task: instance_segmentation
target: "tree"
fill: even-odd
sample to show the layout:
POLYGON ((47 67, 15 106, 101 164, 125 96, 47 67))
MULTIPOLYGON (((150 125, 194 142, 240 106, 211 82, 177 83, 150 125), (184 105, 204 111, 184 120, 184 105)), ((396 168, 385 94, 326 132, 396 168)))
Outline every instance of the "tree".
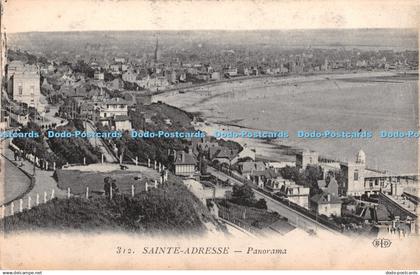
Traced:
POLYGON ((280 172, 282 176, 284 179, 288 179, 293 181, 297 184, 299 185, 303 185, 304 183, 304 178, 305 180, 303 173, 300 172, 298 167, 295 167, 287 166, 283 168, 281 168, 280 172))
POLYGON ((255 203, 255 197, 254 193, 252 189, 249 185, 246 184, 241 186, 236 186, 238 185, 233 186, 232 197, 231 201, 238 204, 248 206, 253 206, 255 203))
POLYGON ((255 203, 254 207, 261 209, 265 209, 266 211, 267 207, 267 204, 265 199, 262 198, 260 199, 255 203))
POLYGON ((321 167, 319 166, 307 166, 304 173, 305 177, 305 182, 306 186, 311 188, 312 189, 318 189, 318 185, 317 181, 322 179, 323 177, 323 171, 321 167))

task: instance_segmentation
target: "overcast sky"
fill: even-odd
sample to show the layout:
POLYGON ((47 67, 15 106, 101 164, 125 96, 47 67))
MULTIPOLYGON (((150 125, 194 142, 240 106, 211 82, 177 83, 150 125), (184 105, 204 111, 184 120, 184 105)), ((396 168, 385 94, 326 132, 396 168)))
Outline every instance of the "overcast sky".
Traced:
POLYGON ((326 28, 416 28, 418 24, 419 9, 417 1, 405 0, 370 0, 300 1, 200 1, 196 2, 188 1, 148 1, 126 0, 117 1, 103 0, 9 0, 5 7, 3 25, 7 32, 98 30, 173 30, 216 29, 239 30, 326 28))

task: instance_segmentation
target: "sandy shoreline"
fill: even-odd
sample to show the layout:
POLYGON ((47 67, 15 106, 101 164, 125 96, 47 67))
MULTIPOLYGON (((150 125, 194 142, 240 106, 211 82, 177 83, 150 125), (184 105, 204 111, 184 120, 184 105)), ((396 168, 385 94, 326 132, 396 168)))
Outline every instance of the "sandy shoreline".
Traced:
MULTIPOLYGON (((335 112, 339 115, 332 118, 337 120, 336 124, 331 124, 329 128, 349 127, 345 130, 368 128, 375 123, 376 130, 386 127, 394 128, 400 125, 410 128, 418 117, 414 110, 409 110, 408 104, 414 100, 408 97, 412 95, 412 87, 407 88, 404 94, 396 94, 406 82, 415 83, 410 80, 393 78, 399 74, 395 72, 368 72, 362 73, 333 74, 278 78, 269 79, 265 78, 258 78, 215 84, 210 87, 199 87, 189 92, 181 93, 171 92, 159 95, 159 100, 187 111, 198 114, 205 122, 196 124, 196 128, 205 131, 210 135, 216 131, 255 131, 290 130, 289 134, 293 135, 295 129, 289 125, 308 125, 316 129, 328 123, 330 114, 335 112), (357 102, 347 102, 347 100, 355 100, 366 95, 362 91, 376 93, 374 98, 361 98, 365 103, 365 108, 359 109, 354 107, 357 102), (324 98, 310 98, 315 95, 319 97, 326 97, 327 104, 323 104, 324 98), (359 92, 350 97, 349 93, 354 91, 359 92), (383 106, 375 106, 378 100, 383 106), (335 106, 336 110, 329 110, 330 106, 335 106), (280 109, 279 117, 275 114, 280 109), (395 102, 391 106, 388 101, 395 102), (375 121, 381 121, 377 126, 375 121)), ((389 149, 388 156, 394 154, 398 148, 405 148, 403 144, 389 145, 380 140, 378 145, 372 140, 365 144, 349 144, 344 152, 336 154, 334 147, 344 147, 333 140, 331 144, 321 146, 297 139, 274 139, 270 141, 262 139, 249 139, 233 138, 240 144, 256 149, 258 157, 273 160, 295 160, 293 152, 299 149, 316 149, 323 157, 345 161, 352 160, 352 156, 362 147, 367 146, 372 168, 392 170, 394 167, 391 161, 385 165, 381 166, 383 157, 375 152, 382 151, 382 147, 389 149)), ((413 171, 417 160, 411 156, 402 166, 413 165, 409 170, 413 171)), ((395 161, 399 162, 404 157, 399 156, 395 161)))

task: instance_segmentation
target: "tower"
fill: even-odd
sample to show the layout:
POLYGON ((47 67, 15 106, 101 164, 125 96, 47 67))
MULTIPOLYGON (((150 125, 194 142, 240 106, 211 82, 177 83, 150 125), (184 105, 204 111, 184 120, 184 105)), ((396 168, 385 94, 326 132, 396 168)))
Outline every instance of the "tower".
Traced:
POLYGON ((154 62, 155 64, 158 63, 160 57, 159 48, 159 42, 157 37, 156 40, 156 41, 154 53, 154 62))
POLYGON ((341 171, 343 172, 345 181, 345 195, 360 196, 365 193, 365 186, 364 182, 366 165, 366 155, 361 149, 356 156, 356 161, 354 162, 343 163, 339 166, 341 166, 341 171))

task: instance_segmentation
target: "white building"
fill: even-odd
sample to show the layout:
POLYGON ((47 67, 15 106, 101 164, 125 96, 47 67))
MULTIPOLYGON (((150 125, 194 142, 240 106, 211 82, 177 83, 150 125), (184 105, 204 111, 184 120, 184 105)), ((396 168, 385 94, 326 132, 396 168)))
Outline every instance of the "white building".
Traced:
POLYGON ((34 65, 25 64, 20 61, 11 61, 8 66, 7 76, 8 82, 8 91, 9 93, 15 101, 27 104, 29 107, 33 107, 37 109, 42 112, 44 111, 44 105, 40 101, 41 96, 40 89, 40 76, 38 67, 34 65))

